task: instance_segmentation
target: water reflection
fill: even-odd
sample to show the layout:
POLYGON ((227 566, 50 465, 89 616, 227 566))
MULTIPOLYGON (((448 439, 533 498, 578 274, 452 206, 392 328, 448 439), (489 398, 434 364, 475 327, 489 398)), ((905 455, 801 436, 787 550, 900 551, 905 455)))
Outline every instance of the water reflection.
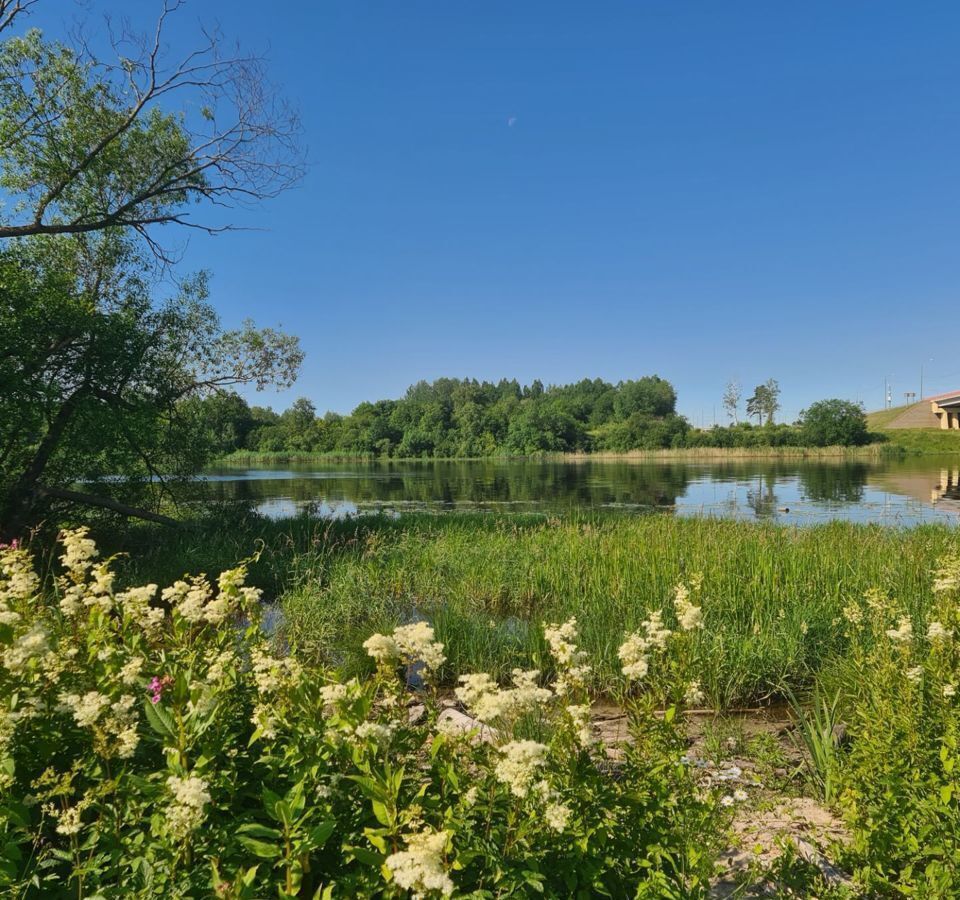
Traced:
POLYGON ((846 462, 777 460, 624 462, 618 461, 537 462, 532 460, 456 462, 440 461, 289 464, 273 468, 222 468, 211 471, 197 489, 199 497, 252 504, 268 515, 282 516, 305 510, 320 516, 331 517, 374 511, 477 509, 483 510, 566 511, 579 508, 671 509, 682 515, 708 515, 802 523, 837 518, 907 524, 928 521, 956 522, 960 517, 960 461, 955 456, 946 460, 929 458, 902 461, 846 462))

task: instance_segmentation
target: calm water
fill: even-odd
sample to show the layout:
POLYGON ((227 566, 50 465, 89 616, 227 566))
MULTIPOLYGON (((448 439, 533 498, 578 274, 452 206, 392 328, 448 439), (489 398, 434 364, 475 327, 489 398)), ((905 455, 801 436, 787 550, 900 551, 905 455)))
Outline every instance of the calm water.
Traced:
POLYGON ((223 467, 210 471, 197 490, 210 499, 250 503, 268 516, 287 516, 303 510, 330 517, 373 512, 398 513, 411 510, 472 510, 550 512, 597 508, 645 511, 658 508, 682 515, 704 515, 805 524, 833 519, 911 525, 926 522, 960 523, 960 456, 877 462, 730 461, 586 462, 539 462, 531 461, 314 463, 252 468, 223 467))

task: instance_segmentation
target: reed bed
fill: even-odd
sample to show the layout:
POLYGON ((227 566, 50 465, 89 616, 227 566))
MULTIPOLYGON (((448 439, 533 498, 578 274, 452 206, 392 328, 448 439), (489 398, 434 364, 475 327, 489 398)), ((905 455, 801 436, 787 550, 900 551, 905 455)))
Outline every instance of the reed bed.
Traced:
POLYGON ((840 523, 800 528, 709 519, 682 519, 663 515, 550 519, 449 515, 404 517, 400 522, 373 521, 327 534, 327 539, 291 556, 290 580, 281 598, 288 636, 306 651, 355 672, 368 665, 359 645, 366 635, 421 616, 430 620, 449 649, 445 678, 452 683, 462 671, 489 671, 501 677, 533 658, 548 666, 538 624, 578 617, 582 645, 594 661, 593 689, 602 695, 618 669, 617 650, 625 634, 637 628, 650 610, 668 606, 675 584, 694 573, 703 573, 705 626, 700 639, 701 680, 710 702, 721 709, 782 698, 785 688, 800 689, 845 648, 840 616, 847 603, 875 586, 922 612, 931 603, 930 574, 939 559, 960 552, 959 532, 943 526, 896 529, 840 523))

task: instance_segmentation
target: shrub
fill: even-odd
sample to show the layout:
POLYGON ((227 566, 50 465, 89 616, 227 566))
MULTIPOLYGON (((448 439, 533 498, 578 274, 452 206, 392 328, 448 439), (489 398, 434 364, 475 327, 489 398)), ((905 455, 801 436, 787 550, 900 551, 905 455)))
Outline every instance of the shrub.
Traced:
MULTIPOLYGON (((256 897, 499 896, 541 893, 548 896, 695 897, 704 894, 720 822, 717 802, 697 789, 681 759, 684 744, 677 704, 657 717, 653 697, 698 694, 683 666, 692 656, 687 631, 671 635, 656 614, 620 648, 629 677, 648 688, 629 701, 632 742, 616 765, 593 739, 584 687, 589 667, 577 647, 576 621, 544 628, 557 678, 548 688, 537 671, 516 670, 507 688, 482 673, 462 677, 456 696, 475 715, 476 726, 463 731, 429 685, 445 655, 428 623, 413 623, 370 638, 365 649, 378 662, 375 676, 342 682, 329 671, 304 669, 293 648, 284 653, 260 626, 260 593, 245 583, 248 560, 215 579, 188 576, 159 592, 156 584, 115 592, 111 560, 99 561, 94 543, 81 528, 63 535, 62 573, 51 591, 42 591, 28 551, 15 546, 0 549, 0 886, 10 896, 256 897), (416 698, 405 684, 413 679, 428 685, 416 698)), ((677 589, 677 617, 692 634, 701 616, 686 590, 677 589)))
POLYGON ((852 604, 845 612, 851 634, 851 652, 845 674, 851 748, 842 770, 842 801, 853 832, 853 853, 862 881, 868 889, 920 897, 954 898, 960 894, 960 795, 957 764, 960 754, 960 713, 956 704, 960 681, 960 649, 955 641, 960 620, 960 563, 954 558, 944 562, 934 581, 935 603, 927 618, 920 618, 877 591, 870 592, 863 603, 852 604))
POLYGON ((870 440, 865 413, 861 404, 837 399, 828 399, 816 402, 801 412, 798 424, 805 443, 810 446, 820 447, 833 446, 857 446, 866 444, 870 440))

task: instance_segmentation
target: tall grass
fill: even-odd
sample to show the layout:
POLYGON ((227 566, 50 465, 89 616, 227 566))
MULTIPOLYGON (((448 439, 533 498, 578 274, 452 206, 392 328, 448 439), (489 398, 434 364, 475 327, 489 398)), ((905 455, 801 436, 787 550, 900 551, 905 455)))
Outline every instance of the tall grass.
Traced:
POLYGON ((839 622, 843 606, 875 585, 922 609, 930 602, 929 573, 939 557, 960 552, 958 532, 937 525, 905 530, 839 523, 801 528, 706 519, 601 517, 542 521, 455 515, 406 517, 399 523, 375 523, 294 557, 290 583, 282 598, 290 636, 307 650, 354 670, 366 665, 359 642, 373 630, 384 630, 418 615, 429 618, 448 647, 448 679, 463 671, 490 671, 502 676, 533 657, 544 657, 538 623, 578 617, 583 645, 595 662, 594 687, 600 693, 618 671, 617 649, 625 633, 637 628, 651 609, 663 607, 678 580, 694 572, 703 572, 705 627, 701 638, 702 684, 712 702, 723 707, 756 703, 779 695, 782 682, 801 689, 844 644, 839 622))
POLYGON ((539 623, 578 617, 584 647, 594 660, 593 689, 603 695, 618 671, 617 651, 625 633, 636 629, 651 610, 668 605, 674 585, 686 575, 703 572, 705 627, 699 638, 702 686, 710 702, 723 709, 783 699, 782 685, 802 692, 846 650, 840 620, 843 607, 871 587, 879 587, 921 614, 931 602, 929 574, 939 558, 960 554, 960 531, 939 525, 904 529, 844 523, 797 527, 704 518, 596 513, 547 519, 544 515, 409 514, 396 519, 380 516, 333 522, 304 516, 277 521, 237 513, 227 506, 178 531, 151 526, 95 534, 105 553, 124 551, 129 555, 119 562, 120 584, 168 583, 188 572, 215 573, 260 550, 250 579, 283 608, 288 636, 313 657, 358 672, 369 666, 360 644, 373 630, 385 631, 416 616, 431 619, 450 657, 443 675, 449 684, 463 671, 489 671, 501 677, 539 657, 548 668, 539 623))

